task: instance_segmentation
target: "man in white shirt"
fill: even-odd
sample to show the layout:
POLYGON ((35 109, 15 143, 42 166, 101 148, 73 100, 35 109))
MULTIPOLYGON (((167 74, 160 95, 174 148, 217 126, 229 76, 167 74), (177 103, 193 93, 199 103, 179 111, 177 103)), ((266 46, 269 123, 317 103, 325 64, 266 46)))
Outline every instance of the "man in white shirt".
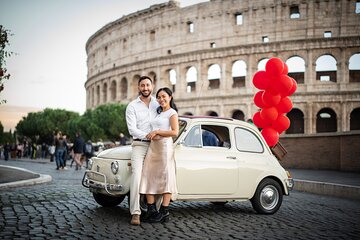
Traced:
POLYGON ((147 76, 141 76, 138 82, 139 97, 128 104, 126 111, 126 119, 129 132, 133 137, 131 161, 132 173, 130 187, 130 212, 132 216, 131 223, 133 225, 140 225, 140 217, 141 213, 140 206, 140 197, 139 190, 144 159, 146 155, 150 142, 146 137, 147 134, 152 131, 150 121, 157 115, 156 110, 159 105, 155 98, 151 96, 153 90, 153 86, 151 78, 147 76))

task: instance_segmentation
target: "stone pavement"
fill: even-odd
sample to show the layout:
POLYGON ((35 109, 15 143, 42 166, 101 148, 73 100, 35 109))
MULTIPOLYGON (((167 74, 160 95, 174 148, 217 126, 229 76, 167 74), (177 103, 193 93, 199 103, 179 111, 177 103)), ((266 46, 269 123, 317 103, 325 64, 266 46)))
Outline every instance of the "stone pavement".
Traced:
MULTIPOLYGON (((317 170, 293 169, 289 169, 290 172, 295 182, 294 190, 302 191, 316 194, 333 196, 357 200, 360 200, 360 173, 335 171, 317 170)), ((0 161, 0 188, 13 187, 25 185, 29 185, 48 182, 52 180, 51 176, 47 175, 42 175, 23 169, 1 165, 0 161)), ((49 163, 49 159, 14 159, 8 161, 19 161, 44 163, 49 163)))
MULTIPOLYGON (((313 194, 297 191, 292 191, 289 196, 284 197, 282 205, 278 212, 273 215, 266 215, 256 214, 249 201, 239 202, 230 202, 223 206, 217 206, 207 202, 173 202, 170 207, 171 219, 169 223, 163 224, 156 224, 142 223, 139 227, 129 225, 130 216, 126 199, 116 207, 106 208, 97 204, 88 189, 82 187, 81 182, 84 170, 76 171, 72 168, 62 171, 55 170, 55 163, 51 163, 47 160, 24 160, 0 161, 0 165, 15 166, 43 174, 48 174, 52 176, 52 182, 27 186, 10 187, 0 189, 0 239, 145 239, 299 239, 303 240, 314 239, 318 240, 347 239, 359 239, 360 233, 360 208, 359 201, 313 194)), ((299 172, 294 171, 294 177, 298 177, 299 172)))

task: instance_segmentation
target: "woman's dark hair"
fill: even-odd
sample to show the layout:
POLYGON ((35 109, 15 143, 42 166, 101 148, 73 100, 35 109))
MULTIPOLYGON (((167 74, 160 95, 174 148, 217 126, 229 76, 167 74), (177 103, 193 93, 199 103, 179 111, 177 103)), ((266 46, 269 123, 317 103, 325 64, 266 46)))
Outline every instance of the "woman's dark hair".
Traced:
MULTIPOLYGON (((165 91, 171 98, 170 103, 170 107, 174 109, 175 111, 179 111, 178 110, 175 104, 172 96, 172 92, 169 88, 165 87, 163 88, 161 88, 157 91, 156 96, 157 99, 158 95, 161 91, 165 91)), ((160 114, 162 112, 162 108, 160 105, 157 109, 157 113, 160 114)))

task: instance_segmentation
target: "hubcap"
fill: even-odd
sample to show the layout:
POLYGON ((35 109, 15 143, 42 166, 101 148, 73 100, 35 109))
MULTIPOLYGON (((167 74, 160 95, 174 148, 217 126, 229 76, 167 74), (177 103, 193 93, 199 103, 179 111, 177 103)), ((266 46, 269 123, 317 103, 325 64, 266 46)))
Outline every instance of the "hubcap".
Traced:
POLYGON ((260 201, 263 208, 267 210, 272 210, 277 204, 279 200, 279 193, 275 186, 269 185, 270 186, 265 186, 262 190, 260 196, 260 201))

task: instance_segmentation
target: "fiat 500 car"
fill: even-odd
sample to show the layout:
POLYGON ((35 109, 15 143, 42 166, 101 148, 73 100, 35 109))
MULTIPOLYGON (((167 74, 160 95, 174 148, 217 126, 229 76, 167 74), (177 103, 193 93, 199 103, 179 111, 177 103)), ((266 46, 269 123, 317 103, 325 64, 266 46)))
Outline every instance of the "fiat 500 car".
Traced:
MULTIPOLYGON (((243 121, 231 119, 207 117, 193 117, 187 116, 179 118, 180 131, 178 137, 174 138, 174 157, 176 164, 176 174, 178 193, 172 196, 172 201, 207 201, 217 204, 224 204, 230 201, 237 201, 250 200, 253 207, 260 214, 273 214, 280 208, 284 195, 288 195, 293 186, 293 181, 289 173, 282 167, 256 127, 243 121)), ((131 176, 131 146, 122 146, 103 151, 95 157, 91 158, 89 162, 89 168, 83 176, 82 184, 91 191, 96 202, 103 206, 115 206, 121 203, 129 193, 131 176)))

